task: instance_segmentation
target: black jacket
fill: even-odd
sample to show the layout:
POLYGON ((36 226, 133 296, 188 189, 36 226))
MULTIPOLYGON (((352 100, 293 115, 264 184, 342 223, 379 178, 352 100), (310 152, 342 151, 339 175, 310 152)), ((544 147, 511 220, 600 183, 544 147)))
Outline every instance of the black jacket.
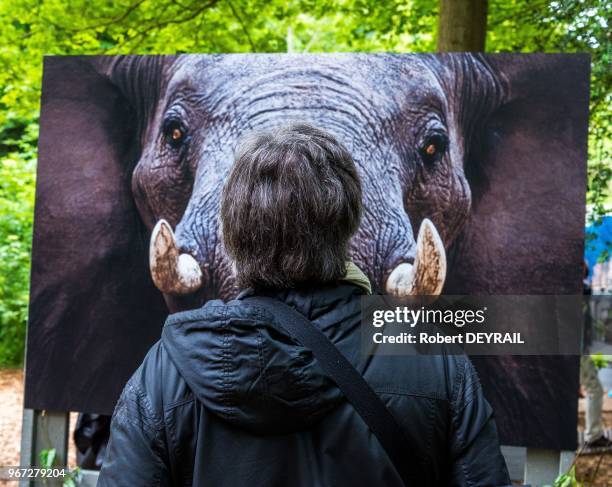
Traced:
MULTIPOLYGON (((239 299, 229 302, 211 301, 200 309, 171 315, 163 328, 162 337, 127 384, 116 407, 111 426, 111 437, 98 486, 174 486, 402 486, 396 471, 382 447, 334 384, 323 374, 310 352, 269 325, 275 317, 239 299)), ((488 486, 509 484, 506 467, 500 452, 492 410, 483 396, 475 369, 465 356, 360 356, 360 288, 348 284, 308 291, 292 291, 273 294, 313 320, 362 374, 394 414, 413 448, 405 454, 416 456, 430 480, 420 479, 416 486, 488 486)))

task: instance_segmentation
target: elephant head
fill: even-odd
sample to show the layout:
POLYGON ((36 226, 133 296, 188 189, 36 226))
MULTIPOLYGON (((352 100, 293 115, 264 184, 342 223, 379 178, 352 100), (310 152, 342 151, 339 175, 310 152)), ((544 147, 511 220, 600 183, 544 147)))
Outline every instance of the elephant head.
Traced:
MULTIPOLYGON (((54 57, 45 59, 34 236, 26 382, 26 407, 110 413, 125 382, 158 335, 167 311, 194 306, 209 298, 230 298, 235 292, 230 263, 224 251, 217 218, 221 190, 240 137, 254 129, 272 129, 291 120, 306 121, 330 132, 352 152, 362 179, 364 195, 364 219, 351 244, 351 257, 367 274, 377 290, 403 294, 443 293, 578 294, 581 280, 588 93, 588 57, 580 55, 277 55, 54 57), (65 392, 51 394, 54 384, 65 392)), ((500 367, 490 362, 480 371, 492 404, 502 412, 516 392, 518 360, 500 367)), ((515 432, 535 424, 526 412, 524 426, 500 419, 502 438, 511 442, 515 432)), ((572 366, 554 360, 541 368, 553 375, 565 369, 572 378, 572 366)), ((542 409, 559 400, 553 387, 540 394, 542 409)), ((563 387, 565 397, 578 389, 573 378, 563 387)), ((539 408, 530 397, 530 411, 539 408)))
POLYGON ((441 293, 446 273, 446 248, 453 242, 467 219, 472 201, 464 165, 473 131, 501 101, 502 85, 484 60, 477 56, 448 57, 327 55, 315 56, 240 55, 236 56, 185 56, 158 58, 116 58, 97 66, 125 97, 138 117, 136 137, 137 161, 125 161, 133 169, 131 183, 134 200, 144 223, 151 232, 150 263, 153 281, 164 294, 171 309, 195 305, 214 297, 229 298, 235 291, 230 264, 223 249, 218 220, 221 188, 231 167, 237 142, 251 130, 272 129, 297 118, 329 131, 352 152, 364 184, 364 220, 350 247, 353 260, 365 271, 377 289, 399 295, 441 293))

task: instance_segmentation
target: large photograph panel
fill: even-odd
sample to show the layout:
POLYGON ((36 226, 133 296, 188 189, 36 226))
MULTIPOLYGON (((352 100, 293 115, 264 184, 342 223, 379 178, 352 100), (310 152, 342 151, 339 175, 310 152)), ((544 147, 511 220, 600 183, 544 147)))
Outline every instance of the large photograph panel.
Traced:
MULTIPOLYGON (((443 292, 453 294, 581 294, 589 61, 584 55, 392 55, 336 54, 332 55, 210 55, 47 58, 44 73, 26 381, 26 408, 110 413, 123 386, 158 336, 167 312, 198 306, 210 298, 230 299, 236 292, 230 264, 222 248, 218 224, 220 190, 231 166, 237 141, 251 130, 275 128, 291 120, 304 120, 331 132, 352 152, 363 180, 365 216, 351 247, 352 258, 365 272, 378 292, 397 291, 397 269, 415 258, 416 235, 424 218, 431 220, 446 250, 448 268, 443 292), (157 254, 149 255, 149 242, 154 229, 175 246, 168 251, 198 268, 196 279, 187 280, 157 254)), ((557 357, 500 357, 475 360, 487 395, 495 410, 503 443, 569 449, 575 446, 578 359, 557 357)))

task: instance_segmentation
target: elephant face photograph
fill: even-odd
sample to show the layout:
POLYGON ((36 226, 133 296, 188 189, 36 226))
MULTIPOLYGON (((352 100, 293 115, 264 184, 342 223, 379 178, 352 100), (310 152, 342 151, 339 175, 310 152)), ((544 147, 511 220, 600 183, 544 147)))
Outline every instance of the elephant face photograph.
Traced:
MULTIPOLYGON (((330 132, 353 156, 363 185, 363 218, 350 244, 350 257, 369 278, 375 292, 398 296, 431 295, 581 294, 586 180, 589 60, 585 55, 458 54, 420 55, 366 54, 275 55, 271 54, 83 57, 47 57, 44 64, 26 377, 26 408, 110 414, 124 385, 155 341, 168 314, 201 306, 210 299, 230 300, 238 293, 231 262, 224 250, 219 219, 222 189, 233 164, 238 143, 254 132, 272 130, 298 120, 330 132)), ((495 410, 502 443, 568 449, 575 445, 578 358, 550 357, 474 357, 487 397, 495 410), (550 413, 550 403, 561 404, 555 415, 550 413), (530 431, 547 432, 534 438, 530 431)))
MULTIPOLYGON (((430 219, 446 247, 452 243, 465 224, 471 205, 471 194, 464 167, 471 135, 477 124, 501 103, 504 80, 492 74, 490 66, 476 56, 451 59, 447 66, 437 57, 373 56, 336 55, 311 58, 270 56, 245 56, 198 57, 186 56, 143 64, 141 60, 104 60, 102 70, 125 91, 136 90, 131 101, 144 116, 139 122, 140 154, 131 179, 133 196, 143 222, 150 232, 162 218, 175 230, 173 243, 170 229, 155 231, 161 249, 154 249, 150 263, 153 280, 172 306, 171 296, 197 295, 197 304, 215 297, 230 298, 235 292, 230 265, 223 250, 217 222, 221 189, 230 169, 236 143, 248 132, 272 129, 296 119, 327 129, 350 150, 363 175, 366 217, 352 244, 352 259, 365 270, 378 290, 409 295, 411 278, 405 264, 413 264, 416 253, 415 236, 424 217, 430 219), (142 82, 160 87, 153 96, 142 97, 148 91, 133 87, 133 70, 139 70, 142 82), (177 250, 169 253, 166 244, 177 250)), ((422 294, 439 294, 445 276, 439 276, 439 280, 419 289, 422 294)))

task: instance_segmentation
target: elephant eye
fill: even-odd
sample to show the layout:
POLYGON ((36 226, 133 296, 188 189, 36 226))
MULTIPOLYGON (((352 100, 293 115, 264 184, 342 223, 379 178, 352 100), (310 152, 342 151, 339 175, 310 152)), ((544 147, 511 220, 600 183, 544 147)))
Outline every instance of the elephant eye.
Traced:
POLYGON ((186 130, 178 120, 169 120, 164 123, 163 131, 166 140, 172 147, 177 148, 183 143, 186 137, 186 130))
POLYGON ((447 139, 445 135, 441 134, 433 134, 426 138, 420 150, 421 156, 424 162, 430 164, 438 161, 444 154, 447 148, 447 139))
POLYGON ((178 128, 174 128, 176 129, 173 129, 171 137, 172 137, 172 140, 176 141, 182 138, 183 136, 182 130, 178 128))

